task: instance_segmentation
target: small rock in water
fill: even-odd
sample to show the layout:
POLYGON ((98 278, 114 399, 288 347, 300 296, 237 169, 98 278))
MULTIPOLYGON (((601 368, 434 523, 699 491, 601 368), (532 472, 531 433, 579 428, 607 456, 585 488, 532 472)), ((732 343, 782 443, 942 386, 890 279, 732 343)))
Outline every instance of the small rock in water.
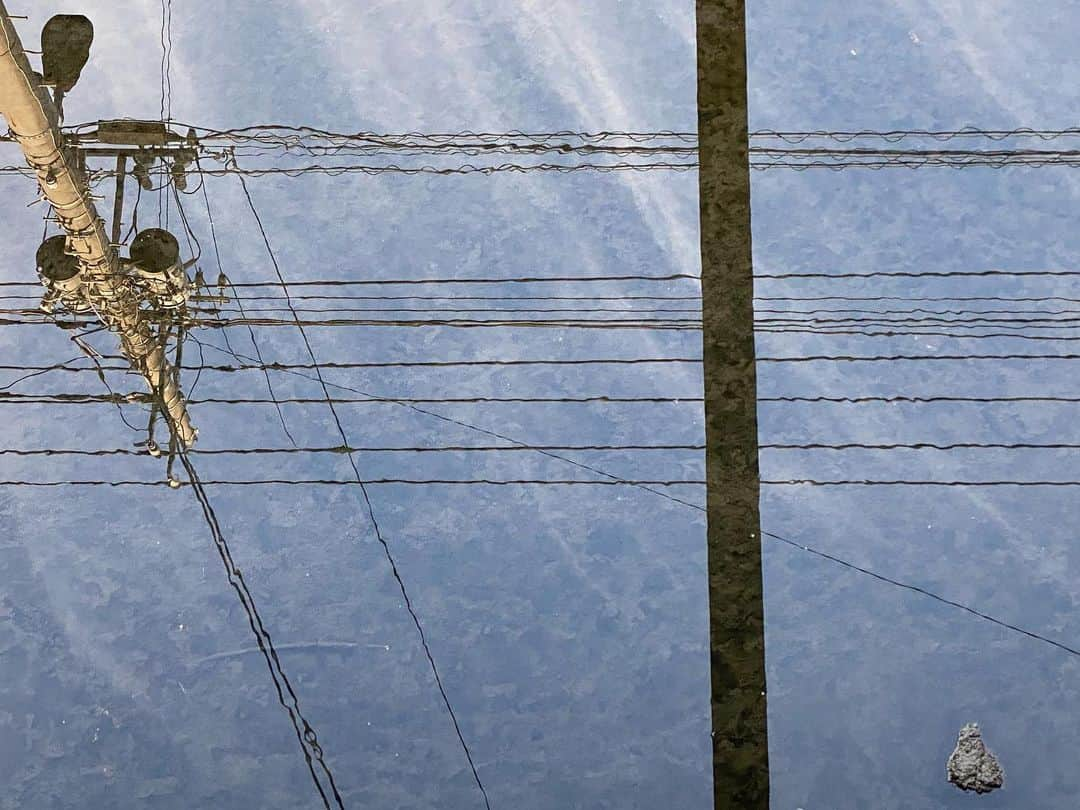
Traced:
POLYGON ((1001 787, 1003 783, 1003 770, 994 755, 987 749, 982 740, 978 724, 972 723, 966 725, 960 730, 956 747, 948 759, 947 770, 949 782, 966 791, 974 790, 977 794, 986 793, 1001 787))

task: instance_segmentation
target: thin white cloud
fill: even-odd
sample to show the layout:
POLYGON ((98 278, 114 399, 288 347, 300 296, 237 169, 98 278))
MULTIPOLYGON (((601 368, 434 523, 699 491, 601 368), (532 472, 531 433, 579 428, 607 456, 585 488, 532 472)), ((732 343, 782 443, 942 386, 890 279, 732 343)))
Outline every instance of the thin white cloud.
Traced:
MULTIPOLYGON (((585 128, 593 131, 607 129, 632 131, 641 128, 642 115, 629 88, 622 86, 607 63, 593 16, 583 14, 579 5, 561 0, 540 3, 536 0, 519 0, 520 14, 514 15, 514 24, 524 54, 532 61, 537 72, 546 76, 546 81, 575 112, 585 128)), ((697 213, 672 191, 671 178, 660 174, 627 172, 620 176, 632 195, 643 222, 653 235, 658 246, 668 254, 672 266, 683 272, 696 272, 699 267, 697 213)), ((695 52, 690 46, 687 58, 693 61, 695 52)))

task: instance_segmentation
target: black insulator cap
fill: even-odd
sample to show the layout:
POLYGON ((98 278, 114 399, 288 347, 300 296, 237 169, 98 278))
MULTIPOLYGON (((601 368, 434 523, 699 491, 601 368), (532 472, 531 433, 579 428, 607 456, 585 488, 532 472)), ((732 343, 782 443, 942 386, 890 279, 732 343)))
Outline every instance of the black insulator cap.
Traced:
POLYGON ((55 235, 45 240, 38 248, 36 254, 36 262, 39 272, 47 279, 53 281, 64 281, 72 278, 79 272, 80 268, 77 258, 66 253, 67 238, 63 235, 55 235))
POLYGON ((154 273, 162 273, 179 262, 179 245, 177 239, 169 232, 163 229, 151 228, 139 232, 132 242, 130 250, 130 259, 143 270, 154 273))
POLYGON ((43 77, 46 84, 52 85, 64 92, 71 90, 75 85, 88 59, 94 31, 91 21, 83 15, 69 15, 61 14, 53 17, 47 22, 41 34, 43 77))

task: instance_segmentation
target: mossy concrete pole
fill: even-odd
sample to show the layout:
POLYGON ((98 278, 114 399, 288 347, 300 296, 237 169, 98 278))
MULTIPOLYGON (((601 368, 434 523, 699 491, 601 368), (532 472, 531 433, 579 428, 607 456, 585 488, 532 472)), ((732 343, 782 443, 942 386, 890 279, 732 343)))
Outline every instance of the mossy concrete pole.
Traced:
POLYGON ((713 772, 716 809, 769 810, 768 764, 758 459, 748 136, 745 0, 697 0, 698 114, 704 370, 706 435, 708 572, 710 617, 713 772))
POLYGON ((86 179, 65 147, 59 127, 59 115, 39 74, 33 71, 4 3, 0 0, 0 113, 21 148, 28 164, 36 172, 42 195, 49 201, 68 237, 69 246, 79 259, 80 277, 87 291, 87 297, 105 325, 119 336, 123 353, 146 380, 151 391, 160 392, 171 425, 185 446, 191 446, 197 435, 167 359, 141 312, 138 299, 120 268, 118 257, 106 235, 104 223, 97 213, 86 179))

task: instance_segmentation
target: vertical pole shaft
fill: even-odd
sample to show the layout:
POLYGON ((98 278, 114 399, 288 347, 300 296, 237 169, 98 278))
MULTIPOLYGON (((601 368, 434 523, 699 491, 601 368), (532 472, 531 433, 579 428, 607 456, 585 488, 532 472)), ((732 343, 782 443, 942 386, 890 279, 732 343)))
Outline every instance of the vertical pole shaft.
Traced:
POLYGON ((116 171, 117 175, 114 200, 111 239, 113 246, 120 244, 125 184, 126 178, 126 158, 123 154, 116 159, 116 171))
POLYGON ((760 532, 753 293, 748 142, 745 0, 697 0, 697 34, 703 330, 706 434, 708 578, 709 582, 714 802, 716 810, 769 810, 769 800, 764 641, 764 612, 760 532))

